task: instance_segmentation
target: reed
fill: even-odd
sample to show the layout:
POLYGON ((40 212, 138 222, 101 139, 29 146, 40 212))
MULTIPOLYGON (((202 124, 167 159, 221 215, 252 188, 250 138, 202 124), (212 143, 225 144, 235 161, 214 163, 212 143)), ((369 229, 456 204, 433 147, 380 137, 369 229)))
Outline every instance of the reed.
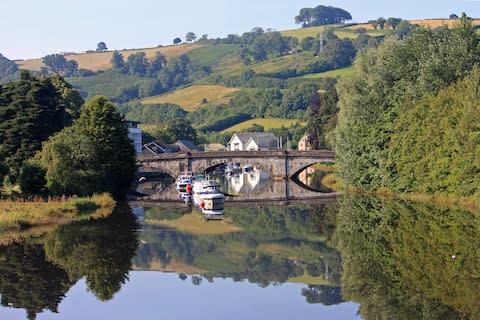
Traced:
POLYGON ((39 226, 62 224, 68 223, 74 221, 107 216, 112 212, 116 202, 107 194, 101 194, 90 197, 53 197, 43 198, 37 196, 25 199, 19 198, 0 201, 0 230, 19 229, 26 229, 39 226))

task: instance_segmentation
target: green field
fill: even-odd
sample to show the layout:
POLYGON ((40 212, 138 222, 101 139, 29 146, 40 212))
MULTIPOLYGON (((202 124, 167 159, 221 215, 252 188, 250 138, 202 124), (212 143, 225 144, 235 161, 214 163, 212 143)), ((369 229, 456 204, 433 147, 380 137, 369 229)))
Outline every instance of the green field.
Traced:
POLYGON ((187 54, 192 61, 202 65, 211 67, 214 72, 219 72, 231 69, 237 67, 242 67, 243 65, 238 55, 239 46, 231 44, 220 44, 216 45, 210 45, 206 46, 196 49, 192 50, 187 54))
POLYGON ((146 98, 142 100, 142 104, 151 104, 172 103, 178 105, 188 112, 193 111, 201 107, 205 107, 210 105, 227 104, 230 100, 233 93, 240 89, 235 88, 231 88, 215 85, 193 85, 173 92, 156 96, 146 98), (207 102, 201 103, 204 98, 207 102))
POLYGON ((104 95, 108 97, 113 97, 119 95, 122 89, 129 87, 133 83, 139 79, 135 75, 120 74, 122 73, 107 71, 109 72, 100 73, 95 76, 89 77, 77 77, 67 78, 67 81, 78 90, 82 93, 88 93, 87 99, 95 95, 104 95))
POLYGON ((363 24, 357 25, 348 25, 339 24, 335 25, 331 25, 303 28, 287 30, 281 32, 283 36, 291 36, 301 40, 307 37, 318 37, 319 32, 325 32, 330 29, 333 29, 334 32, 338 37, 343 39, 348 38, 352 39, 356 38, 359 34, 357 30, 360 28, 365 28, 368 35, 373 36, 377 36, 384 35, 385 31, 381 30, 377 30, 371 29, 370 25, 363 24))
POLYGON ((251 119, 243 122, 231 127, 224 130, 221 132, 240 132, 251 127, 255 124, 263 126, 265 130, 267 130, 284 127, 290 127, 298 123, 305 126, 305 123, 299 120, 284 119, 278 118, 257 118, 251 119))
POLYGON ((301 78, 308 79, 330 78, 337 78, 353 73, 355 69, 354 66, 338 69, 315 74, 309 74, 301 77, 301 78))

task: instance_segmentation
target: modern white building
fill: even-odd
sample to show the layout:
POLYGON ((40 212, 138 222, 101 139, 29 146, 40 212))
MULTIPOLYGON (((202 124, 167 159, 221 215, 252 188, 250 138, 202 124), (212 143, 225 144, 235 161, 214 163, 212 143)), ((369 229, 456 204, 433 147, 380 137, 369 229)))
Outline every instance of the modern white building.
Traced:
POLYGON ((272 133, 254 132, 244 132, 240 133, 235 133, 229 141, 227 146, 228 150, 233 151, 244 151, 267 150, 274 150, 279 149, 279 141, 277 137, 272 133))
POLYGON ((138 128, 138 124, 141 122, 133 121, 128 121, 127 119, 128 131, 128 136, 129 138, 132 142, 135 148, 135 152, 137 156, 138 155, 142 154, 142 133, 140 128, 138 128))

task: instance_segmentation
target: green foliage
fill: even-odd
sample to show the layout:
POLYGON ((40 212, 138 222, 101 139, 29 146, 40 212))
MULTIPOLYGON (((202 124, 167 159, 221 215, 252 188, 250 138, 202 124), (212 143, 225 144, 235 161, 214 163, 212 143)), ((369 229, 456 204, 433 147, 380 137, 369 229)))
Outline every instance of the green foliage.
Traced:
POLYGON ((0 53, 0 83, 6 81, 13 80, 16 75, 18 75, 19 68, 18 68, 17 64, 13 61, 12 61, 5 57, 0 53))
POLYGON ((111 63, 112 65, 112 69, 120 72, 124 72, 127 70, 125 62, 122 53, 121 55, 118 51, 114 51, 112 55, 111 63))
POLYGON ((135 171, 135 156, 133 146, 127 135, 127 127, 123 118, 112 104, 104 97, 99 96, 92 99, 83 106, 80 117, 73 125, 54 136, 44 145, 38 158, 39 163, 47 170, 47 186, 53 194, 69 194, 86 195, 96 193, 108 192, 118 199, 125 196, 135 171))
POLYGON ((18 179, 19 184, 23 194, 30 195, 38 195, 43 193, 46 185, 46 178, 45 180, 46 171, 42 167, 38 165, 33 163, 25 162, 21 167, 18 179))
POLYGON ((182 118, 175 118, 166 126, 165 133, 173 137, 174 141, 181 140, 188 140, 194 142, 192 143, 197 143, 197 136, 196 131, 191 125, 188 119, 182 118))
POLYGON ((106 46, 105 42, 99 42, 97 45, 96 51, 105 51, 107 50, 107 46, 106 46))
POLYGON ((340 208, 337 218, 336 245, 342 256, 342 294, 346 300, 353 300, 360 303, 359 314, 365 319, 475 319, 479 317, 480 311, 477 299, 477 282, 474 278, 478 271, 478 257, 479 222, 476 214, 458 210, 443 209, 421 204, 414 204, 402 201, 390 201, 360 196, 342 196, 339 200, 340 208))
MULTIPOLYGON (((340 109, 335 139, 336 159, 340 168, 340 174, 347 186, 369 189, 376 189, 387 186, 407 190, 413 190, 414 186, 403 181, 400 186, 392 182, 401 177, 396 172, 396 162, 401 154, 389 155, 391 150, 395 150, 395 146, 391 143, 392 136, 399 129, 396 124, 399 119, 407 116, 414 106, 425 96, 436 95, 438 91, 461 79, 470 73, 473 67, 480 62, 479 39, 471 25, 465 17, 454 29, 442 28, 435 30, 420 28, 414 31, 411 36, 401 41, 390 39, 386 41, 377 49, 373 49, 362 52, 355 62, 356 73, 341 78, 337 87, 340 98, 339 103, 340 109)), ((438 119, 431 121, 444 130, 455 127, 455 122, 438 123, 438 119)), ((423 144, 416 144, 416 149, 404 148, 403 152, 422 154, 423 144)), ((454 162, 447 161, 442 163, 441 170, 454 172, 454 162)), ((458 147, 451 144, 443 153, 452 155, 458 147)), ((458 131, 468 136, 476 131, 471 128, 463 128, 458 131)), ((451 108, 447 108, 445 118, 456 117, 451 108)), ((438 186, 428 192, 441 192, 446 190, 438 186)), ((424 112, 435 112, 436 106, 431 105, 424 112)), ((443 179, 438 174, 431 179, 443 179)), ((420 129, 425 123, 417 122, 420 129)), ((426 180, 421 183, 428 184, 431 180, 426 180)), ((424 139, 416 136, 410 139, 424 139)), ((464 182, 459 181, 457 187, 464 182)))
POLYGON ((126 119, 138 121, 142 123, 147 124, 166 125, 176 118, 183 118, 187 116, 187 112, 177 105, 168 103, 160 104, 151 104, 131 103, 124 105, 120 106, 119 110, 124 114, 126 119))
POLYGON ((327 135, 331 133, 335 128, 338 110, 337 104, 338 100, 338 96, 335 88, 333 87, 327 90, 321 97, 321 98, 314 101, 310 106, 312 112, 307 125, 307 133, 310 145, 313 150, 331 149, 332 147, 327 139, 327 135))
POLYGON ((73 89, 60 77, 35 78, 29 76, 28 72, 22 72, 21 80, 0 85, 0 158, 4 159, 15 177, 23 162, 34 155, 36 151, 40 149, 41 143, 54 133, 60 130, 67 124, 71 123, 73 117, 77 114, 80 103, 83 101, 73 89))
POLYGON ((347 20, 351 20, 352 18, 349 12, 339 8, 328 6, 319 5, 319 6, 312 8, 302 8, 299 13, 295 18, 295 23, 299 24, 301 23, 303 27, 315 26, 332 24, 343 23, 347 20))
POLYGON ((59 54, 51 54, 42 58, 43 64, 47 67, 48 71, 66 76, 74 75, 78 68, 78 64, 76 61, 72 60, 67 61, 63 55, 59 54))
POLYGON ((471 74, 462 81, 441 91, 434 97, 427 97, 414 104, 407 104, 402 108, 395 126, 389 147, 387 162, 392 173, 385 185, 395 191, 428 193, 437 192, 480 199, 480 161, 478 157, 480 141, 480 110, 477 102, 480 98, 480 71, 477 67, 471 74))

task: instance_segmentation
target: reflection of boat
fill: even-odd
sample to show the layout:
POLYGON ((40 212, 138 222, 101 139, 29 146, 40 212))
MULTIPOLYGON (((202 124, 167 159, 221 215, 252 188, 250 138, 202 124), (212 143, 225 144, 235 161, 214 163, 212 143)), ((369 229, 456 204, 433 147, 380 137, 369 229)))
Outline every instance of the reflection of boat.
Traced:
POLYGON ((207 220, 212 219, 223 219, 224 203, 225 197, 223 193, 217 192, 208 192, 199 194, 199 206, 202 212, 207 220))
POLYGON ((204 179, 205 180, 196 180, 193 184, 193 192, 197 194, 205 193, 210 192, 217 192, 219 191, 219 187, 216 181, 204 179))
POLYGON ((176 183, 176 188, 180 193, 184 193, 187 192, 187 186, 189 185, 191 186, 194 178, 192 172, 185 172, 182 174, 178 176, 176 183))
POLYGON ((224 210, 212 210, 202 209, 202 213, 203 213, 206 220, 219 220, 223 219, 224 210))

